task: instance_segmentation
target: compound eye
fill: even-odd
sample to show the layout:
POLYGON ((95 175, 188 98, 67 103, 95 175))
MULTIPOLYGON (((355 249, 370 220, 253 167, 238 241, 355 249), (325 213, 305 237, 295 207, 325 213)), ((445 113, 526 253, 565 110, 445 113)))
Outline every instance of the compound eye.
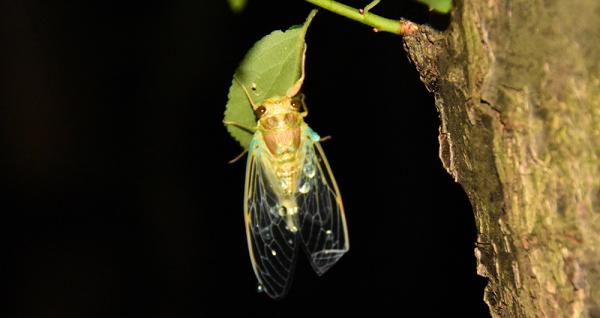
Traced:
POLYGON ((294 110, 299 111, 300 111, 301 107, 301 102, 299 100, 295 99, 294 98, 291 102, 291 106, 294 110))
POLYGON ((254 111, 255 115, 257 118, 261 118, 266 112, 266 108, 263 106, 258 106, 254 111))

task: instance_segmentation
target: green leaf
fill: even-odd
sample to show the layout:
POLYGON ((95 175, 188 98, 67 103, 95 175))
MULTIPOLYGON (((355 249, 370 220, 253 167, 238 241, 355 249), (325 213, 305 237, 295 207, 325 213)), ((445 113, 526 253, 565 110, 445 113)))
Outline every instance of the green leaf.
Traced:
POLYGON ((452 0, 418 0, 418 1, 427 5, 428 5, 430 10, 432 10, 445 14, 449 13, 452 7, 452 0))
POLYGON ((228 3, 230 8, 234 13, 238 14, 242 12, 245 8, 247 4, 247 0, 227 0, 228 3))
MULTIPOLYGON (((294 26, 286 31, 275 31, 259 40, 248 52, 240 64, 234 75, 229 91, 224 120, 228 122, 233 122, 246 127, 256 127, 256 120, 252 106, 241 85, 246 88, 255 105, 259 104, 270 97, 284 96, 289 88, 301 77, 305 43, 304 39, 308 26, 317 11, 313 9, 303 25, 294 26)), ((244 149, 247 149, 253 134, 234 125, 228 124, 227 129, 234 139, 238 141, 244 149)))

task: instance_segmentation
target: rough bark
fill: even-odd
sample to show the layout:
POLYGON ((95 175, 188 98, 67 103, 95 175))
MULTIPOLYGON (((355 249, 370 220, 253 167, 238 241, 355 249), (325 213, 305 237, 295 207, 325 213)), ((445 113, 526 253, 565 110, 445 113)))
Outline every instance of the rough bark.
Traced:
POLYGON ((440 158, 447 171, 463 186, 473 206, 479 235, 475 254, 477 258, 477 273, 490 279, 483 297, 494 317, 600 317, 600 36, 600 0, 465 0, 456 2, 450 25, 444 32, 423 26, 415 36, 405 38, 405 46, 425 85, 434 94, 441 121, 439 132, 440 158))

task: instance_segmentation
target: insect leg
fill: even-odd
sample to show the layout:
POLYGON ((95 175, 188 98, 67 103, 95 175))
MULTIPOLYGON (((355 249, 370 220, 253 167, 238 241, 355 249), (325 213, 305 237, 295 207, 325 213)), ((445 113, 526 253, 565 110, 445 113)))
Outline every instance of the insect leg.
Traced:
POLYGON ((246 149, 244 149, 240 154, 233 159, 227 162, 230 164, 232 164, 236 162, 242 158, 246 154, 248 150, 246 149))
POLYGON ((299 95, 299 99, 302 106, 303 111, 299 114, 303 117, 306 117, 308 114, 308 110, 305 101, 305 95, 301 93, 299 95))
POLYGON ((260 105, 255 104, 250 95, 247 89, 236 76, 234 76, 234 80, 240 85, 249 101, 254 111, 258 106, 260 105))
POLYGON ((257 128, 253 127, 251 127, 235 122, 231 121, 223 120, 223 123, 226 125, 231 125, 237 127, 246 131, 252 134, 253 134, 256 132, 257 128))
POLYGON ((326 141, 332 139, 332 136, 328 135, 327 136, 321 137, 319 141, 320 142, 326 141))

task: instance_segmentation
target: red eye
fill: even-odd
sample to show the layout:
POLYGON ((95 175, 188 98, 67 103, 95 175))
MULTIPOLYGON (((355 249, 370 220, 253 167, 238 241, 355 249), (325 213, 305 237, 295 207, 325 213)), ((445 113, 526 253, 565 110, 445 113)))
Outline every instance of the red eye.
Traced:
POLYGON ((265 114, 266 110, 267 109, 263 106, 260 106, 256 108, 254 112, 256 117, 259 118, 260 118, 265 114))

